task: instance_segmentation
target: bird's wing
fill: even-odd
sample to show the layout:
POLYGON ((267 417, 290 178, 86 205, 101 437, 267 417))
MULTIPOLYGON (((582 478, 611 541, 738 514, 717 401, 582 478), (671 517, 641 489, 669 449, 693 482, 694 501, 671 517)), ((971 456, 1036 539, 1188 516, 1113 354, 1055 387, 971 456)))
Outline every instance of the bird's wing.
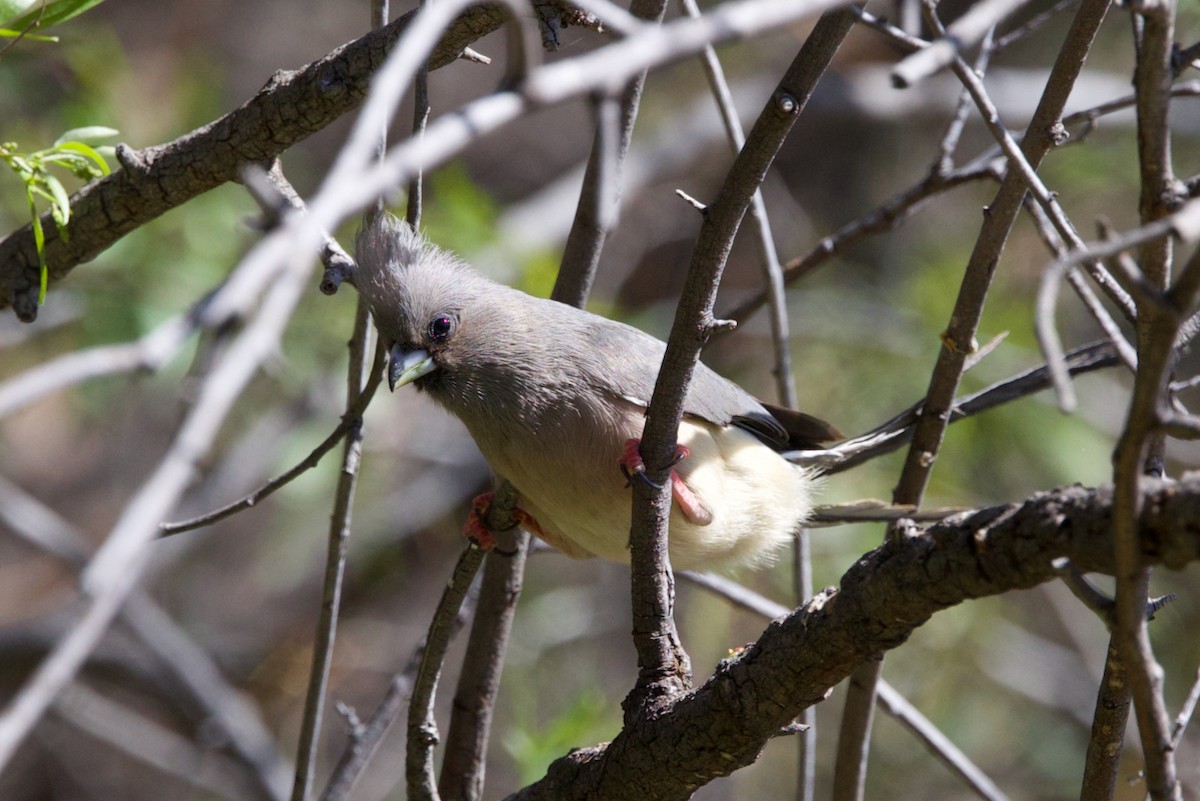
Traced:
MULTIPOLYGON (((702 363, 697 366, 684 403, 684 414, 722 426, 735 425, 752 433, 765 443, 777 449, 812 447, 840 436, 832 426, 806 414, 765 406, 736 384, 720 376, 702 363)), ((642 407, 648 406, 665 349, 663 342, 633 327, 603 318, 595 318, 589 327, 588 356, 598 362, 588 366, 590 374, 596 377, 602 390, 642 407)))

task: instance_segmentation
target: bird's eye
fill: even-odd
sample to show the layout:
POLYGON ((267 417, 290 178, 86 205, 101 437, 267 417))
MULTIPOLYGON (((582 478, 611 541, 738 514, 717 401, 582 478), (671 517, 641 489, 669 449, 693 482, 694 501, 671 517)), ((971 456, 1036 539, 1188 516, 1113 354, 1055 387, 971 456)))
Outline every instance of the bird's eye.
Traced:
POLYGON ((433 318, 429 325, 428 330, 429 339, 435 343, 440 343, 445 341, 454 330, 455 320, 451 316, 442 314, 433 318))

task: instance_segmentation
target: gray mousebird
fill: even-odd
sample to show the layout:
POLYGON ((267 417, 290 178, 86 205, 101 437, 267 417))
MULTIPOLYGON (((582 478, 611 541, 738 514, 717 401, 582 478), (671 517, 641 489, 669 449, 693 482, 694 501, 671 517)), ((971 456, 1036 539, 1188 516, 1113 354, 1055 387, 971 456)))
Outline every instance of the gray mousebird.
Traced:
MULTIPOLYGON (((410 382, 462 420, 491 467, 516 487, 523 526, 572 558, 599 556, 628 563, 631 498, 621 466, 634 456, 666 344, 633 327, 554 301, 534 297, 482 277, 454 255, 429 243, 402 221, 382 213, 358 235, 355 285, 368 303, 390 360, 389 382, 393 389, 410 382)), ((729 569, 765 564, 810 513, 814 474, 787 462, 777 451, 810 448, 841 436, 834 428, 810 415, 764 406, 739 387, 699 363, 688 392, 678 438, 682 456, 673 471, 674 500, 669 527, 669 558, 676 569, 729 569)), ((480 496, 467 528, 487 536, 477 517, 488 500, 480 496)))

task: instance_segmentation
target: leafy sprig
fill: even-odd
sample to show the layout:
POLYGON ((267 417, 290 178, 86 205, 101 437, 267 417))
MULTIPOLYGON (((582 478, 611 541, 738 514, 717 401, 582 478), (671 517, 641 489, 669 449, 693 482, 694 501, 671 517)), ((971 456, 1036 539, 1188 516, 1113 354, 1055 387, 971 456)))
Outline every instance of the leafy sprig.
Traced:
POLYGON ((51 216, 62 238, 67 239, 66 227, 71 215, 69 195, 59 178, 51 172, 51 167, 63 168, 85 182, 110 174, 110 169, 102 152, 109 148, 94 146, 96 142, 116 135, 116 130, 101 126, 90 126, 66 131, 51 147, 29 153, 21 153, 14 142, 0 143, 0 157, 24 185, 40 266, 39 304, 44 303, 48 281, 48 270, 44 254, 45 235, 38 204, 48 201, 51 216))

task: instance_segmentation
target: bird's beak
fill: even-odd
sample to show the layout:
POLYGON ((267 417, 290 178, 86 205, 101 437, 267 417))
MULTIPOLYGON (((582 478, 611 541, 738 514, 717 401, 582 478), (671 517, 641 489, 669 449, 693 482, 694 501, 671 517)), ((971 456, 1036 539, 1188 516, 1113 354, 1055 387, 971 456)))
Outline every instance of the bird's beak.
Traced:
POLYGON ((404 350, 398 345, 392 347, 389 352, 390 362, 388 374, 389 387, 393 391, 398 387, 408 384, 436 369, 437 365, 427 350, 421 349, 404 350))

